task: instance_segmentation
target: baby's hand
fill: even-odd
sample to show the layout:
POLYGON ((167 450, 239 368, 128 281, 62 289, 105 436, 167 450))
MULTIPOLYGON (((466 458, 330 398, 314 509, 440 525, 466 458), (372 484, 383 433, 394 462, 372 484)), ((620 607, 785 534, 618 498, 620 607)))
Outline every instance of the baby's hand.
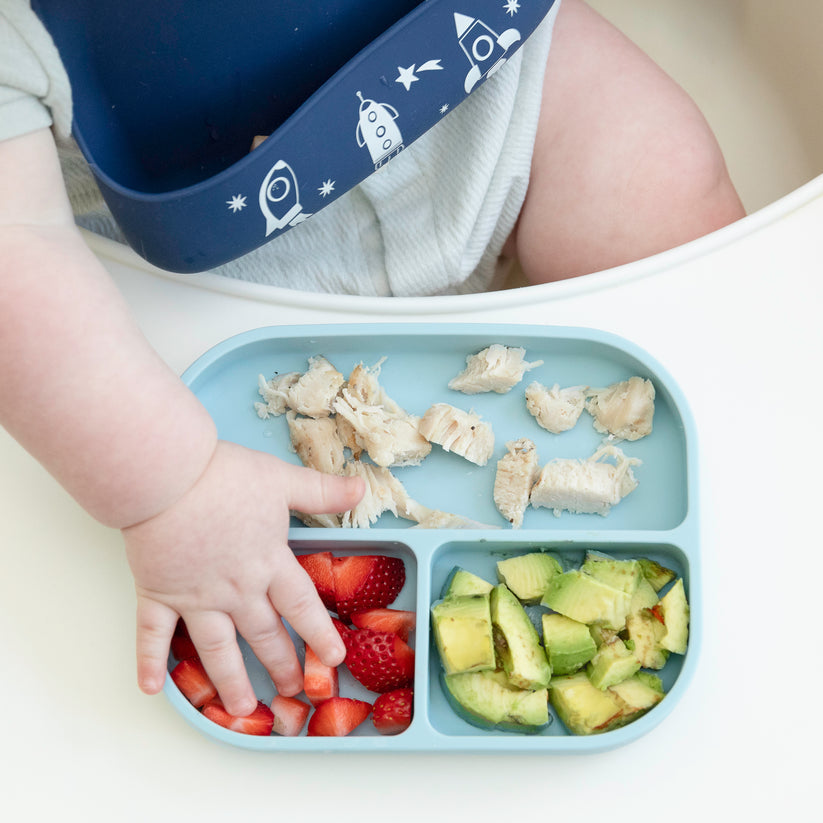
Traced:
POLYGON ((280 694, 295 695, 302 689, 302 672, 293 644, 282 622, 284 618, 327 665, 340 665, 345 655, 344 646, 313 586, 286 542, 290 508, 309 513, 343 512, 353 507, 364 493, 361 480, 331 476, 283 462, 275 457, 221 441, 206 471, 195 486, 171 508, 149 520, 123 530, 128 558, 135 579, 137 595, 137 669, 140 688, 151 695, 162 689, 171 639, 178 617, 182 617, 204 665, 230 714, 249 714, 257 703, 235 635, 239 631, 271 676, 280 694))

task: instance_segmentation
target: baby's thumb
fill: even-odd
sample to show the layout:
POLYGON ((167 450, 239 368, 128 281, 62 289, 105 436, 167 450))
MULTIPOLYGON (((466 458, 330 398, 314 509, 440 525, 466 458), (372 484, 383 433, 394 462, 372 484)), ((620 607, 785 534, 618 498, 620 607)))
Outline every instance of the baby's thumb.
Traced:
POLYGON ((361 499, 365 491, 365 484, 360 477, 343 477, 324 473, 311 469, 294 466, 289 466, 290 476, 288 480, 289 497, 288 504, 290 509, 310 514, 339 513, 352 509, 361 499))

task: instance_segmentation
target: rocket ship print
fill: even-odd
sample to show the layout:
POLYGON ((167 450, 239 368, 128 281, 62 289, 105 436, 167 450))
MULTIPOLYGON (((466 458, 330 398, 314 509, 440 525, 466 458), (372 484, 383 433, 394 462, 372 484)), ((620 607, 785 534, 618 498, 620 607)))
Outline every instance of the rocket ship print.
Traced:
POLYGON ((358 146, 368 148, 375 170, 381 167, 385 162, 404 148, 402 134, 395 121, 399 116, 397 110, 391 105, 364 98, 359 90, 356 94, 360 101, 358 120, 356 131, 356 138, 358 146))
POLYGON ((259 191, 259 206, 266 220, 266 236, 289 225, 293 226, 312 216, 303 212, 299 196, 299 190, 295 174, 290 165, 281 159, 274 164, 263 181, 259 191))
POLYGON ((453 13, 459 43, 471 66, 464 83, 464 88, 467 94, 483 79, 491 75, 506 62, 508 49, 522 38, 518 29, 510 28, 498 34, 480 20, 458 13, 453 13))

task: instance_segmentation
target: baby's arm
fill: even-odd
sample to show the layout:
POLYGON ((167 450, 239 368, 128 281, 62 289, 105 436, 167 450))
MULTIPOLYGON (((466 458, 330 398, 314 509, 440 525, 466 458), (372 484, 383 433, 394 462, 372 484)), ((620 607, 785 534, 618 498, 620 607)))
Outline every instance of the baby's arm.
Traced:
POLYGON ((538 283, 599 271, 646 257, 700 237, 744 216, 743 208, 730 180, 721 151, 705 119, 685 92, 636 46, 581 0, 563 0, 555 25, 554 37, 548 60, 530 184, 519 222, 504 252, 518 257, 528 281, 538 283))
POLYGON ((147 344, 115 287, 74 226, 51 133, 43 130, 0 143, 0 423, 100 522, 122 530, 137 589, 138 615, 138 681, 149 694, 162 688, 170 639, 179 615, 184 618, 203 661, 230 712, 247 714, 256 704, 235 638, 235 626, 245 636, 284 694, 300 691, 302 678, 296 654, 279 618, 284 616, 325 661, 339 664, 345 651, 327 613, 286 543, 289 507, 316 513, 350 509, 362 493, 360 482, 325 476, 219 440, 207 411, 147 344))

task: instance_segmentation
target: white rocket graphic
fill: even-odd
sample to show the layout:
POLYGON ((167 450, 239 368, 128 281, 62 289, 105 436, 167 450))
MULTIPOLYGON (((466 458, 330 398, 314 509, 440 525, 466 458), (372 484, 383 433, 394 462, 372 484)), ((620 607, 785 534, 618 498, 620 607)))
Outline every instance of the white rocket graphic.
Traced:
POLYGON ((454 17, 458 40, 471 65, 470 69, 465 79, 464 88, 467 94, 484 78, 490 76, 506 62, 506 55, 510 47, 521 39, 520 31, 511 27, 499 35, 481 21, 466 15, 454 12, 454 17))
POLYGON ((404 148, 402 134, 395 122, 399 115, 394 107, 386 103, 378 103, 373 100, 363 98, 362 93, 358 91, 357 95, 360 101, 356 138, 358 146, 367 148, 370 153, 376 171, 391 157, 396 154, 404 148))
POLYGON ((299 197, 299 190, 295 174, 289 164, 281 159, 274 164, 261 185, 259 192, 259 206, 266 220, 266 236, 289 225, 294 226, 312 215, 303 213, 299 197))

